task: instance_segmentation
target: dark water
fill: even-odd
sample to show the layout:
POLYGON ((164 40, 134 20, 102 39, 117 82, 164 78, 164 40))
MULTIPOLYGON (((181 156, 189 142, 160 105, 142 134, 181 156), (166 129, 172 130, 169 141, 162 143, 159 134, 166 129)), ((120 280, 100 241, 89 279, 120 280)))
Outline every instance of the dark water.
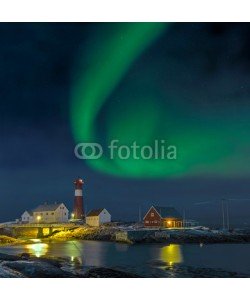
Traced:
POLYGON ((11 254, 18 254, 24 252, 30 253, 39 257, 43 255, 62 257, 69 257, 72 262, 77 261, 85 267, 92 266, 113 267, 129 271, 133 271, 140 275, 147 276, 164 276, 164 266, 178 266, 182 265, 198 267, 215 268, 220 268, 224 270, 250 274, 250 244, 222 244, 200 245, 193 244, 181 245, 145 244, 131 245, 107 242, 93 241, 73 241, 45 243, 36 241, 36 243, 22 246, 1 247, 0 252, 11 254))

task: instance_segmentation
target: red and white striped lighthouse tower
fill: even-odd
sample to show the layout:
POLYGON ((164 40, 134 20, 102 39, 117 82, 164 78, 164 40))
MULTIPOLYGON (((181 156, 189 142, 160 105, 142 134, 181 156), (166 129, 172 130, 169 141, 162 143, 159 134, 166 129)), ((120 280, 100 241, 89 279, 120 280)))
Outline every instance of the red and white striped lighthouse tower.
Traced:
POLYGON ((74 219, 84 219, 84 214, 83 201, 83 197, 82 188, 84 183, 82 179, 80 178, 79 178, 74 181, 75 189, 74 205, 73 212, 74 215, 73 216, 74 219))

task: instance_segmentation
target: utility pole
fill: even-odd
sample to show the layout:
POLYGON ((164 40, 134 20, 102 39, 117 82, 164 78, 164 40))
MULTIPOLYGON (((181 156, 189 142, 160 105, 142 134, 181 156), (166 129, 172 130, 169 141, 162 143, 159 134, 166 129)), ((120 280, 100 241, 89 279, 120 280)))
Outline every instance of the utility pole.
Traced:
POLYGON ((226 203, 226 210, 227 224, 227 229, 229 230, 230 229, 229 218, 229 200, 227 200, 226 203))
POLYGON ((139 215, 139 222, 141 222, 141 206, 139 206, 139 213, 138 211, 139 215))
POLYGON ((225 218, 224 205, 224 201, 226 200, 222 199, 221 198, 222 212, 222 217, 223 227, 223 231, 225 228, 225 218))
POLYGON ((229 200, 227 199, 223 199, 221 200, 222 202, 222 211, 223 225, 223 229, 227 229, 228 230, 230 229, 229 216, 229 200))
POLYGON ((185 230, 185 209, 183 209, 183 227, 185 230))

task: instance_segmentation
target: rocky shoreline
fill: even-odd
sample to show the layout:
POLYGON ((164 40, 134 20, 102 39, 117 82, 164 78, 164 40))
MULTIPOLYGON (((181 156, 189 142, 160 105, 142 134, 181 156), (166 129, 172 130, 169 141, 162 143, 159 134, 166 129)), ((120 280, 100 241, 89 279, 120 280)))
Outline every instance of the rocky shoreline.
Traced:
POLYGON ((49 237, 47 238, 50 240, 55 240, 62 241, 75 239, 86 240, 92 240, 111 241, 115 241, 116 239, 116 233, 120 230, 115 227, 104 227, 106 226, 96 228, 92 227, 82 226, 77 228, 65 231, 56 232, 49 237))
POLYGON ((192 266, 184 265, 178 265, 178 264, 170 266, 166 266, 159 262, 159 266, 163 269, 165 273, 165 277, 170 278, 250 278, 249 274, 240 273, 226 270, 219 268, 196 267, 192 266))
POLYGON ((196 243, 200 244, 223 243, 250 243, 250 233, 224 233, 216 234, 211 232, 197 231, 186 230, 184 231, 181 230, 171 231, 168 232, 167 236, 163 237, 159 234, 164 231, 147 231, 146 234, 135 234, 142 232, 139 230, 130 230, 129 232, 134 234, 124 240, 117 240, 117 233, 126 232, 126 230, 122 230, 118 228, 114 227, 104 227, 96 228, 84 227, 80 227, 75 229, 64 232, 58 232, 47 238, 50 240, 55 240, 62 241, 78 239, 81 240, 112 241, 114 242, 137 243, 162 243, 183 244, 196 243))
POLYGON ((138 275, 136 270, 132 268, 121 269, 117 269, 101 267, 84 267, 80 265, 74 264, 65 258, 45 257, 38 258, 30 256, 26 253, 19 255, 9 255, 0 253, 0 278, 138 278, 143 277, 150 278, 148 277, 165 278, 249 278, 249 274, 242 274, 217 268, 206 268, 181 265, 167 265, 157 261, 151 262, 150 267, 153 269, 152 274, 146 273, 142 276, 138 275))
POLYGON ((83 268, 78 266, 72 265, 68 259, 64 258, 60 258, 42 257, 40 258, 32 257, 26 253, 19 255, 9 255, 0 253, 0 278, 136 278, 141 276, 132 273, 126 272, 119 270, 108 268, 95 267, 91 268, 83 268))
POLYGON ((24 241, 23 240, 19 240, 15 238, 5 235, 0 235, 0 246, 2 245, 6 246, 4 245, 11 245, 15 244, 24 243, 24 241))
POLYGON ((196 235, 198 236, 190 235, 184 235, 182 236, 178 235, 174 235, 169 239, 170 243, 181 244, 201 243, 205 244, 222 243, 250 243, 250 235, 249 235, 230 234, 232 235, 212 235, 214 236, 206 235, 207 236, 201 235, 196 235))
MULTIPOLYGON (((203 278, 215 278, 250 277, 250 275, 218 269, 188 266, 180 264, 168 265, 159 261, 152 262, 151 265, 145 266, 145 270, 139 270, 131 268, 122 269, 118 268, 90 267, 83 266, 81 262, 76 260, 72 262, 69 258, 51 257, 44 256, 38 258, 27 253, 16 255, 0 254, 0 278, 93 278, 127 278, 150 277, 203 278)), ((157 234, 149 233, 143 238, 127 241, 130 243, 158 243, 181 244, 199 243, 200 244, 223 243, 250 243, 250 235, 247 233, 238 233, 216 234, 205 232, 179 231, 171 231, 169 235, 164 238, 157 234)), ((117 242, 116 238, 117 228, 93 228, 81 227, 76 229, 62 232, 55 233, 42 241, 54 242, 56 241, 60 242, 70 240, 85 240, 108 241, 117 242)), ((28 243, 32 240, 21 240, 6 236, 0 236, 0 246, 8 246, 28 243)))
MULTIPOLYGON (((160 243, 183 244, 191 244, 195 243, 200 244, 225 243, 250 243, 250 233, 216 233, 200 231, 184 230, 161 231, 161 230, 150 231, 136 230, 122 230, 116 227, 106 227, 94 228, 83 226, 66 231, 54 232, 53 234, 42 239, 44 241, 56 241, 79 240, 85 240, 106 241, 127 243, 131 244, 138 243, 160 243), (125 234, 125 238, 121 239, 117 239, 117 234, 121 234, 125 234), (166 233, 163 237, 161 233, 166 233)), ((0 235, 0 245, 10 245, 30 243, 30 239, 24 238, 17 239, 6 235, 0 235)))

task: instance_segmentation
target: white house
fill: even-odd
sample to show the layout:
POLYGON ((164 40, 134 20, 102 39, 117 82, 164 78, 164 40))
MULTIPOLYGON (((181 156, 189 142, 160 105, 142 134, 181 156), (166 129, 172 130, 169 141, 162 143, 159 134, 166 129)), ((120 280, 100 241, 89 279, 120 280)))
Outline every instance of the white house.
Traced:
POLYGON ((86 224, 92 226, 97 227, 101 225, 102 224, 111 222, 111 214, 104 208, 100 208, 102 209, 96 209, 92 210, 87 214, 86 219, 86 224))
POLYGON ((33 213, 32 211, 28 211, 26 210, 21 216, 21 222, 24 223, 33 223, 33 213))
POLYGON ((36 223, 64 223, 68 222, 69 216, 69 211, 66 206, 62 203, 57 204, 57 203, 53 204, 44 204, 39 206, 35 209, 33 211, 33 222, 36 223))

